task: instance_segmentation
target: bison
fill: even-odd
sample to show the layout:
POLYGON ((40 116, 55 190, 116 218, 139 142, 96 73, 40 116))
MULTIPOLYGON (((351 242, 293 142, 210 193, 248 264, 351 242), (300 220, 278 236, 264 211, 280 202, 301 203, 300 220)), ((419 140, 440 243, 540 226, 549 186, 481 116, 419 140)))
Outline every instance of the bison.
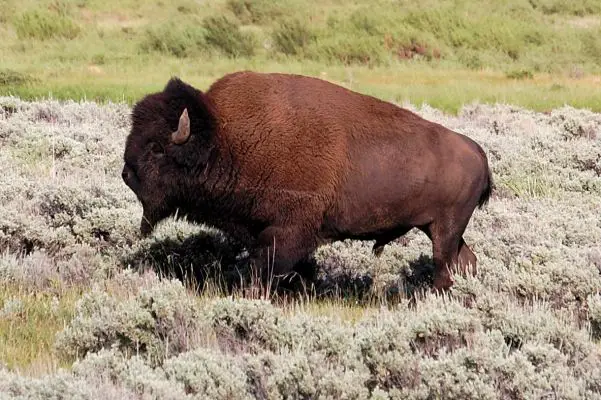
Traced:
POLYGON ((424 232, 432 241, 434 268, 433 290, 447 290, 454 284, 453 270, 465 271, 470 263, 475 271, 477 259, 462 237, 474 210, 488 202, 493 184, 486 154, 476 142, 393 104, 317 78, 291 74, 241 71, 224 75, 204 92, 173 76, 162 91, 146 95, 133 107, 131 130, 126 140, 122 178, 141 203, 143 212, 140 228, 142 236, 149 235, 158 222, 174 214, 187 215, 189 220, 215 227, 246 244, 253 265, 264 276, 281 277, 290 273, 320 245, 346 239, 375 241, 372 252, 378 257, 386 245, 415 227, 424 232))

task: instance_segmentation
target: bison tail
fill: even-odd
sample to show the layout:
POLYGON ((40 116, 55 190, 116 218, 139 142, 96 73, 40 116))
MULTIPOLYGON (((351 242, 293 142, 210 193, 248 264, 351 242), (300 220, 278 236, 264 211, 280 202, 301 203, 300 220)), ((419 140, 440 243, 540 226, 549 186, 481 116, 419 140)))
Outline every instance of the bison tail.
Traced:
POLYGON ((492 174, 492 172, 490 168, 488 168, 487 181, 486 187, 485 188, 482 193, 478 202, 478 208, 481 208, 488 203, 489 200, 494 189, 494 184, 492 174))

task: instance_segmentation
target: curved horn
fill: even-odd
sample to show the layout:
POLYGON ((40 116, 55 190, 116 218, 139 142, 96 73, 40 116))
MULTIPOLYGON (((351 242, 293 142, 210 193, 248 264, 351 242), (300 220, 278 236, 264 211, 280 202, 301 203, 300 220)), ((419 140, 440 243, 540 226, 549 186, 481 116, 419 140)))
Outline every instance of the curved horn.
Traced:
POLYGON ((172 133, 172 141, 176 144, 181 144, 185 143, 188 139, 190 135, 190 120, 188 114, 187 107, 180 117, 177 131, 172 133))

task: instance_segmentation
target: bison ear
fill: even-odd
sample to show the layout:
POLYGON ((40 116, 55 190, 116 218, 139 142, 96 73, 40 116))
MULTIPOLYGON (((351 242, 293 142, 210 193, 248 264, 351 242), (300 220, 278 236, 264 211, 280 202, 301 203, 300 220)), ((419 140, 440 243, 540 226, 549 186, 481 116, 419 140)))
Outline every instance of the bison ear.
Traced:
POLYGON ((179 119, 178 129, 171 135, 173 143, 179 145, 185 143, 189 139, 190 135, 190 121, 188 113, 187 108, 185 108, 179 119))

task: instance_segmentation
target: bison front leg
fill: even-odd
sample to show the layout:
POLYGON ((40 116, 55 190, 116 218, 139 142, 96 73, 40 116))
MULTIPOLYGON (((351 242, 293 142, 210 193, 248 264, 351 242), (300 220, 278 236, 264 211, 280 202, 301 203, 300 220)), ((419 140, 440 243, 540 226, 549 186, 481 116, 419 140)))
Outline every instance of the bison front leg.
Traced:
POLYGON ((271 226, 262 231, 257 238, 256 248, 251 259, 255 269, 259 276, 266 282, 274 280, 278 281, 293 273, 296 265, 310 255, 311 252, 315 250, 316 244, 315 234, 308 232, 306 228, 299 226, 283 227, 275 226, 271 226))

